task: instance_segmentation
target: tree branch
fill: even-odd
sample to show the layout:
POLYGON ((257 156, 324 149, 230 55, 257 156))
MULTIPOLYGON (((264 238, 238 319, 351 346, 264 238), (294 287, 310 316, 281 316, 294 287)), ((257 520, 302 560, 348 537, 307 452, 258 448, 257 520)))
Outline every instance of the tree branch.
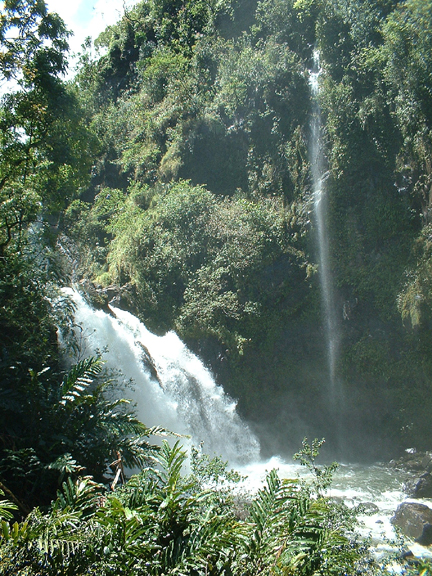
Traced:
POLYGON ((21 512, 27 517, 29 513, 30 515, 31 510, 25 505, 16 498, 14 494, 0 481, 0 488, 18 507, 21 512))

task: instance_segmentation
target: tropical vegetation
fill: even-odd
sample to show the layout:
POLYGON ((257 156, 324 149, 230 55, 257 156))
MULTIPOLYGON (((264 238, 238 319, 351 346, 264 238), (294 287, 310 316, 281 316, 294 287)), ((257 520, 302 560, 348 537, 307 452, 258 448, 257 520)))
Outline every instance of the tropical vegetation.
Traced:
MULTIPOLYGON (((261 492, 241 498, 226 486, 223 466, 196 454, 191 475, 180 473, 185 457, 179 444, 161 444, 151 437, 169 433, 138 421, 121 375, 109 373, 98 355, 85 358, 74 335, 73 306, 61 288, 83 278, 100 287, 129 285, 133 298, 131 308, 155 333, 173 329, 205 360, 260 438, 263 454, 293 454, 303 437, 326 437, 331 454, 358 460, 384 459, 407 448, 430 449, 430 414, 432 406, 431 251, 432 4, 431 0, 145 0, 126 10, 118 22, 83 47, 74 79, 65 82, 69 32, 58 15, 49 12, 44 0, 3 0, 0 11, 0 463, 1 571, 24 574, 333 574, 379 571, 353 537, 353 516, 324 497, 322 487, 281 480, 271 471, 261 492), (319 104, 322 120, 330 262, 340 343, 336 371, 342 399, 336 405, 329 400, 326 331, 320 285, 310 154, 312 104, 309 82, 314 50, 320 54, 319 104), (108 471, 120 472, 119 463, 142 470, 120 486, 108 471)), ((427 565, 412 569, 428 574, 427 565)))
MULTIPOLYGON (((181 472, 186 455, 177 441, 171 448, 165 441, 156 457, 155 467, 146 467, 120 488, 110 492, 87 476, 65 481, 47 513, 35 508, 24 522, 11 524, 3 518, 0 567, 3 575, 22 574, 102 575, 119 574, 185 575, 224 574, 228 575, 283 574, 311 575, 322 574, 372 573, 374 561, 366 555, 366 548, 357 542, 353 533, 354 513, 324 498, 322 491, 331 475, 331 469, 319 470, 314 483, 307 485, 295 480, 281 480, 275 470, 270 471, 261 489, 253 496, 234 490, 242 478, 217 458, 211 460, 194 449, 191 475, 183 476, 181 472)), ((313 467, 318 443, 310 445, 305 442, 299 457, 313 467)), ((5 506, 2 517, 6 518, 10 512, 5 506)))

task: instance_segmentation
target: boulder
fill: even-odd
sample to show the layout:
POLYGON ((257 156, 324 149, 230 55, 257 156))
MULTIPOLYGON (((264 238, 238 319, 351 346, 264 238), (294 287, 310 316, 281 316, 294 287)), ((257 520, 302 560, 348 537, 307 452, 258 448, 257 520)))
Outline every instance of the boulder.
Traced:
POLYGON ((404 535, 412 539, 416 542, 424 546, 428 546, 432 544, 432 509, 421 503, 403 502, 398 507, 394 515, 390 520, 393 525, 399 528, 404 535))
POLYGON ((404 485, 404 489, 409 496, 417 498, 432 498, 432 474, 429 472, 424 472, 424 473, 407 481, 404 485))
POLYGON ((373 515, 379 512, 379 508, 375 503, 371 502, 363 502, 365 503, 361 503, 356 507, 356 511, 362 514, 371 515, 373 515))
POLYGON ((134 302, 135 294, 133 286, 129 283, 121 286, 110 286, 106 287, 103 291, 107 298, 108 304, 129 312, 136 314, 135 304, 134 302))
POLYGON ((432 498, 432 452, 418 452, 414 449, 408 449, 406 454, 397 460, 392 460, 389 466, 399 469, 404 470, 413 474, 412 478, 406 481, 403 488, 410 497, 419 498, 432 498))
POLYGON ((432 472, 432 452, 425 452, 422 461, 422 466, 425 471, 432 472))

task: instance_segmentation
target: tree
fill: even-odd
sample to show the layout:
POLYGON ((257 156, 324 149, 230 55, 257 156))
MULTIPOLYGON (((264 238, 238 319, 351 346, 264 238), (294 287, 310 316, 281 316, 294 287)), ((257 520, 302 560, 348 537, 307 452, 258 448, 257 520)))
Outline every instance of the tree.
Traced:
POLYGON ((116 453, 120 453, 123 465, 130 467, 143 467, 157 449, 148 442, 149 435, 166 433, 162 428, 148 428, 135 417, 129 401, 119 395, 119 383, 103 372, 101 359, 90 357, 71 367, 59 383, 60 374, 52 375, 49 365, 37 373, 32 369, 29 379, 21 383, 16 381, 14 386, 2 390, 3 404, 1 411, 3 426, 2 439, 4 444, 0 472, 3 481, 18 499, 30 508, 36 505, 47 505, 53 497, 60 482, 83 471, 100 482, 108 480, 104 475, 116 453))
POLYGON ((398 157, 398 182, 405 193, 409 194, 413 207, 424 225, 430 223, 431 200, 430 191, 432 184, 432 165, 430 160, 432 147, 432 92, 430 88, 432 81, 432 44, 431 40, 432 28, 432 2, 409 0, 402 3, 399 9, 390 15, 383 28, 384 43, 382 49, 385 64, 384 77, 387 84, 392 105, 403 140, 398 157))
POLYGON ((65 54, 68 49, 67 38, 70 34, 66 29, 64 23, 57 14, 48 12, 45 0, 5 0, 3 10, 0 16, 0 44, 2 48, 0 63, 0 70, 2 75, 6 80, 15 79, 23 86, 36 85, 40 86, 55 82, 58 75, 66 71, 67 63, 65 54))
POLYGON ((74 94, 66 88, 60 77, 66 70, 67 38, 69 34, 58 15, 48 13, 44 0, 32 0, 18 1, 7 0, 1 17, 0 34, 1 57, 0 72, 3 80, 16 80, 16 87, 1 98, 0 119, 1 132, 0 191, 1 214, 0 227, 0 246, 3 250, 15 234, 21 235, 40 211, 55 211, 65 206, 87 180, 92 156, 93 141, 86 127, 86 120, 79 108, 74 94))
MULTIPOLYGON (((42 501, 51 488, 44 491, 40 469, 47 465, 45 439, 37 431, 49 403, 49 395, 61 374, 57 330, 69 311, 56 308, 60 270, 54 248, 59 212, 88 180, 93 142, 86 125, 86 118, 77 107, 75 96, 59 78, 66 69, 67 32, 61 19, 55 14, 50 14, 43 0, 6 0, 0 19, 0 72, 2 80, 17 82, 10 92, 2 96, 0 103, 0 325, 1 336, 0 357, 0 390, 5 401, 2 405, 1 454, 4 467, 16 470, 17 477, 22 471, 29 500, 39 490, 42 501)), ((19 482, 9 487, 14 491, 19 482)))

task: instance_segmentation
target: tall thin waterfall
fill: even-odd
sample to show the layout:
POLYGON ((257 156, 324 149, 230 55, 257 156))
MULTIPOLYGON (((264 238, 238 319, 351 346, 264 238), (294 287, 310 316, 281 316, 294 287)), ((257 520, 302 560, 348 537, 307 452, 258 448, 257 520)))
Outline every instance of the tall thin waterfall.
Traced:
POLYGON ((336 395, 337 379, 336 368, 339 344, 338 327, 330 267, 328 230, 326 224, 326 211, 327 198, 324 184, 327 176, 325 168, 322 141, 322 132, 321 113, 319 101, 319 79, 321 71, 319 59, 319 52, 315 49, 313 69, 310 73, 310 85, 312 100, 311 139, 310 150, 311 168, 313 183, 314 205, 318 236, 319 262, 319 270, 326 330, 329 374, 332 396, 336 395))
POLYGON ((189 435, 196 446, 203 441, 205 453, 220 455, 232 463, 244 464, 259 459, 259 442, 236 412, 236 405, 215 382, 212 376, 200 360, 190 352, 173 331, 161 337, 153 334, 133 315, 112 306, 113 315, 91 308, 77 291, 69 290, 69 294, 76 306, 75 319, 82 340, 83 354, 90 355, 101 352, 108 368, 120 371, 124 379, 133 381, 133 388, 125 393, 136 402, 138 417, 148 426, 160 425, 174 432, 189 435))

